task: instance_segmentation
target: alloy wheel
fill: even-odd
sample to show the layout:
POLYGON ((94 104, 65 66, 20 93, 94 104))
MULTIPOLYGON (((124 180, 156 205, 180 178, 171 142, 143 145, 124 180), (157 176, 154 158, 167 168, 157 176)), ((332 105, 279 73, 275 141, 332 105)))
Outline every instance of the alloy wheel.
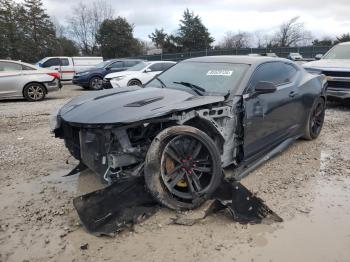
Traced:
POLYGON ((189 135, 182 135, 174 138, 166 145, 163 151, 161 162, 161 175, 163 183, 173 196, 183 199, 193 199, 193 197, 203 195, 213 182, 213 156, 207 147, 199 140, 189 135))
POLYGON ((33 100, 38 101, 36 100, 41 100, 44 96, 44 90, 42 86, 36 85, 31 85, 28 89, 28 97, 33 100))

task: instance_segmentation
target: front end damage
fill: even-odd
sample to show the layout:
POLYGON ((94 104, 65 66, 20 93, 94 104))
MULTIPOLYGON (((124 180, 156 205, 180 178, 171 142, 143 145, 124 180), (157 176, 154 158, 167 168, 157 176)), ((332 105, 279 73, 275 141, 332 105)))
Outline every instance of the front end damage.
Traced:
MULTIPOLYGON (((222 167, 232 166, 237 167, 242 159, 243 131, 241 97, 234 97, 232 100, 179 111, 170 112, 154 118, 137 121, 131 123, 94 125, 72 123, 60 118, 60 127, 55 129, 55 136, 64 139, 66 146, 70 152, 81 163, 69 175, 80 172, 86 166, 99 175, 103 181, 109 184, 106 188, 74 199, 74 205, 85 228, 93 234, 113 234, 154 214, 159 208, 158 202, 153 199, 144 185, 143 169, 147 152, 152 142, 161 131, 171 126, 189 126, 194 127, 204 132, 214 141, 221 155, 221 163, 222 167)), ((282 221, 279 217, 265 205, 261 199, 257 197, 231 176, 225 178, 211 197, 209 209, 212 213, 226 208, 235 221, 257 223, 267 216, 271 216, 274 221, 282 221)))
MULTIPOLYGON (((138 176, 142 174, 142 169, 149 146, 155 137, 163 130, 171 126, 180 125, 187 125, 195 127, 203 131, 209 135, 217 145, 220 150, 222 158, 222 164, 224 167, 239 161, 240 155, 239 151, 240 147, 240 130, 235 127, 239 127, 239 114, 239 102, 235 108, 223 103, 219 103, 206 108, 200 108, 180 112, 176 112, 160 117, 129 124, 109 125, 81 125, 67 122, 62 119, 60 121, 61 126, 54 131, 56 136, 64 139, 66 146, 72 155, 84 165, 98 174, 109 184, 131 176, 138 176)), ((237 99, 236 103, 240 101, 237 99)))

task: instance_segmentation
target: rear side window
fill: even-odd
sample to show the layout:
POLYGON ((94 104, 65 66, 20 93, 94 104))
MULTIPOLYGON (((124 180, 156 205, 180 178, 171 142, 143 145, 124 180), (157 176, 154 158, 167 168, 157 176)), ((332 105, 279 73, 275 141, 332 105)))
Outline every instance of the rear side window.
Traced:
POLYGON ((124 61, 124 67, 131 67, 141 62, 139 61, 124 61))
POLYGON ((112 63, 109 67, 112 68, 123 68, 123 62, 120 61, 112 63))
POLYGON ((162 67, 163 63, 157 63, 152 65, 148 68, 152 70, 150 71, 163 71, 162 67))
POLYGON ((162 66, 162 71, 164 71, 168 69, 169 68, 175 64, 169 63, 163 63, 162 66))
POLYGON ((49 59, 45 62, 44 62, 43 66, 44 68, 54 66, 59 66, 61 61, 59 58, 53 58, 49 59))
POLYGON ((269 62, 271 63, 266 63, 258 67, 258 68, 254 73, 250 83, 250 89, 254 87, 258 82, 263 81, 271 82, 275 84, 277 86, 281 85, 286 84, 295 80, 297 73, 297 69, 293 66, 292 65, 281 62, 269 62))
POLYGON ((22 65, 22 70, 36 70, 38 69, 34 68, 24 65, 22 65))
POLYGON ((69 66, 69 62, 68 58, 61 58, 60 60, 61 66, 69 66))
POLYGON ((21 71, 22 69, 22 65, 20 64, 15 63, 11 62, 0 62, 0 71, 21 71))

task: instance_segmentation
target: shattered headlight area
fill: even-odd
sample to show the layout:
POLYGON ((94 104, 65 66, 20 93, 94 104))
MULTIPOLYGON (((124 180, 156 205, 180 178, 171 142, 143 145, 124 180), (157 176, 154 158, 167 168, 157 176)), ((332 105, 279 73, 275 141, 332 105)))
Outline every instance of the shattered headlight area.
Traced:
POLYGON ((153 138, 160 128, 158 125, 145 124, 140 125, 126 128, 127 127, 104 129, 88 128, 80 129, 79 136, 80 160, 90 169, 99 174, 103 174, 103 179, 109 184, 119 181, 126 178, 141 175, 141 171, 147 150, 153 138))

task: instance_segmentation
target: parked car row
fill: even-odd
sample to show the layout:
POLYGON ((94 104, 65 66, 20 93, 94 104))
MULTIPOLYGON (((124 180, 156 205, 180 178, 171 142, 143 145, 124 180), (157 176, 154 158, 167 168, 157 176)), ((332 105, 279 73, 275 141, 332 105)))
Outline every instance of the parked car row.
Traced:
MULTIPOLYGON (((36 64, 36 66, 16 61, 0 60, 0 98, 8 98, 23 97, 30 101, 38 101, 43 99, 48 92, 58 90, 61 86, 61 81, 72 80, 74 84, 78 85, 86 89, 95 90, 114 88, 119 88, 129 86, 142 86, 177 63, 170 61, 145 61, 138 59, 113 59, 102 62, 102 57, 49 57, 43 59, 36 64)), ((328 95, 330 99, 350 99, 350 42, 337 44, 323 56, 318 56, 316 61, 305 63, 302 66, 308 71, 313 74, 323 74, 327 76, 328 84, 328 95)), ((298 53, 290 53, 288 58, 293 61, 299 61, 304 58, 298 53)), ((250 57, 265 57, 277 58, 276 54, 272 53, 264 54, 249 54, 250 57)))

